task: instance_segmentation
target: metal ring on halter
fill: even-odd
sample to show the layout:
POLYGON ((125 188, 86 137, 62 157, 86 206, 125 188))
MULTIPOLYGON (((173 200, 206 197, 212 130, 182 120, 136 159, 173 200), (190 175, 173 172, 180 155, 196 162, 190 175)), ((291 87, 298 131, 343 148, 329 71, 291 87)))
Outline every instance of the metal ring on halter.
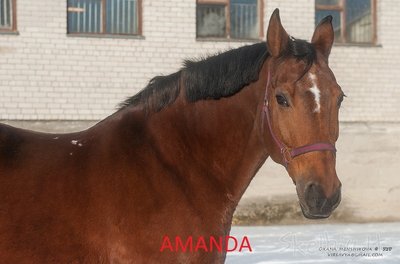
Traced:
POLYGON ((285 164, 288 164, 292 159, 293 158, 289 149, 285 147, 286 148, 281 148, 281 154, 284 160, 285 164))

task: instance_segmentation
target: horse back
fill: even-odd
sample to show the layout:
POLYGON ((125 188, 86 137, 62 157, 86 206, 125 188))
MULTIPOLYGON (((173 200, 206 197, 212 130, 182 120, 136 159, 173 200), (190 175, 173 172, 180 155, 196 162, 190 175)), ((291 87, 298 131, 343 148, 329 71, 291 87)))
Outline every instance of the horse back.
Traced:
POLYGON ((82 149, 74 139, 79 138, 83 139, 86 133, 60 134, 50 134, 30 131, 0 124, 0 249, 0 259, 12 263, 23 263, 28 260, 36 263, 59 261, 71 262, 75 261, 82 262, 80 256, 87 256, 90 251, 84 246, 88 244, 84 240, 87 211, 89 197, 84 169, 87 165, 80 165, 79 160, 85 162, 84 156, 89 156, 88 149, 82 149), (58 260, 52 259, 51 253, 58 250, 58 260))
POLYGON ((7 125, 1 124, 0 125, 0 163, 4 166, 12 163, 16 160, 17 156, 17 153, 19 153, 20 148, 23 143, 23 138, 21 134, 18 129, 15 128, 7 125))

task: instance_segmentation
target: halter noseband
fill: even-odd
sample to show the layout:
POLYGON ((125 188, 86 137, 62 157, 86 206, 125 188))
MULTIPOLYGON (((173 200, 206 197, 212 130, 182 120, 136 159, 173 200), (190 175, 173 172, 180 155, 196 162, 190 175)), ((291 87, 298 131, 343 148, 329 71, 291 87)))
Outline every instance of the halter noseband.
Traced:
POLYGON ((271 135, 276 144, 279 148, 284 161, 284 165, 287 169, 288 164, 291 160, 297 156, 310 152, 319 151, 330 151, 336 153, 336 147, 330 143, 318 142, 319 143, 310 144, 302 146, 295 148, 290 148, 280 141, 275 134, 272 129, 268 99, 268 89, 270 82, 271 77, 270 71, 268 71, 267 82, 265 92, 263 110, 266 116, 268 127, 271 135))

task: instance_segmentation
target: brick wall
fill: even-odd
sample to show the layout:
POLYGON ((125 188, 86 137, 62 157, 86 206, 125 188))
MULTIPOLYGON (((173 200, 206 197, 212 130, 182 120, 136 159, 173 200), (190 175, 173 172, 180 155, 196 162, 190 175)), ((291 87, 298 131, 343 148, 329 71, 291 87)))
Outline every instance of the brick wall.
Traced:
MULTIPOLYGON (((17 0, 17 15, 19 35, 0 35, 0 119, 14 119, 35 120, 39 119, 86 120, 102 119, 114 111, 116 105, 126 97, 132 95, 145 86, 149 79, 156 75, 173 73, 180 67, 182 60, 241 46, 248 43, 221 41, 196 41, 195 14, 195 0, 143 0, 143 38, 116 38, 74 37, 66 35, 66 0, 17 0)), ((342 121, 400 121, 400 90, 397 85, 400 81, 399 67, 397 63, 400 59, 400 37, 397 33, 400 22, 400 6, 392 1, 378 1, 378 31, 379 47, 334 46, 331 64, 339 82, 348 96, 342 111, 342 121)), ((264 11, 264 29, 266 29, 269 16, 275 7, 280 7, 282 20, 288 32, 296 37, 310 39, 314 26, 314 0, 289 1, 275 0, 265 0, 264 11)))
POLYGON ((343 105, 342 114, 342 120, 355 121, 377 121, 400 122, 400 36, 399 32, 400 18, 399 14, 400 10, 399 2, 384 0, 382 1, 377 1, 377 22, 378 46, 374 47, 355 47, 337 46, 333 49, 331 62, 331 66, 335 74, 338 81, 347 95, 346 101, 343 105))

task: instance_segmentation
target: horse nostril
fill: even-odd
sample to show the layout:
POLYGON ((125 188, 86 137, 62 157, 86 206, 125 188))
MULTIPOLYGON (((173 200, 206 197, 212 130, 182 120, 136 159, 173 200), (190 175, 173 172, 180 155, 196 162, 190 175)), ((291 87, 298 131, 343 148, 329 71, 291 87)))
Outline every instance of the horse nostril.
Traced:
POLYGON ((321 186, 315 183, 310 183, 306 186, 305 191, 305 201, 310 210, 317 210, 319 211, 326 207, 328 200, 325 196, 321 186))
POLYGON ((317 188, 317 185, 313 183, 308 183, 305 189, 305 199, 307 204, 310 208, 314 208, 317 207, 319 196, 317 188))
POLYGON ((333 208, 336 208, 339 204, 341 200, 341 189, 339 188, 330 200, 331 200, 330 203, 333 208))

